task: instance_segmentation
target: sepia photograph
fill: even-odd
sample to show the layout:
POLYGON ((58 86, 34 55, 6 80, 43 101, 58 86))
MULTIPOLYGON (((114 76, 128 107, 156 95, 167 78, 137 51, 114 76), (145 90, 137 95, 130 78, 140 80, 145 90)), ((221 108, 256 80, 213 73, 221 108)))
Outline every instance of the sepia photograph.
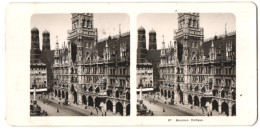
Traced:
POLYGON ((5 34, 5 96, 5 121, 10 126, 60 126, 64 127, 71 126, 151 126, 225 126, 254 125, 258 121, 257 74, 257 39, 256 22, 257 6, 251 2, 188 3, 161 2, 153 3, 96 3, 11 3, 6 7, 5 34))
POLYGON ((30 97, 31 101, 30 106, 30 116, 130 116, 130 38, 129 23, 129 16, 126 14, 113 14, 73 13, 71 14, 34 14, 31 18, 31 38, 30 61, 30 97))
POLYGON ((137 49, 137 72, 136 76, 137 80, 137 115, 140 116, 236 116, 236 26, 235 15, 228 13, 171 13, 166 14, 140 14, 137 19, 138 34, 137 49))

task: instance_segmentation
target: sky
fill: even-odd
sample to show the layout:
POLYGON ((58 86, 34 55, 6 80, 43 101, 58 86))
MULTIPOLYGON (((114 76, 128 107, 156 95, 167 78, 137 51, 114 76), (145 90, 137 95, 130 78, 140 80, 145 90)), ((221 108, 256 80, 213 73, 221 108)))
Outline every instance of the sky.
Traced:
MULTIPOLYGON (((156 35, 157 41, 157 49, 161 49, 163 39, 163 35, 164 35, 164 39, 166 46, 167 47, 170 42, 170 40, 173 44, 174 29, 178 29, 178 23, 177 19, 178 15, 177 13, 161 13, 163 14, 157 13, 150 14, 146 13, 148 14, 140 14, 137 19, 137 29, 141 26, 145 28, 146 32, 146 45, 148 49, 149 41, 149 31, 153 29, 154 30, 156 31, 157 37, 156 35)), ((210 38, 216 35, 220 35, 225 33, 225 23, 226 25, 227 31, 228 33, 234 31, 236 31, 236 20, 234 15, 229 13, 200 13, 200 27, 204 28, 204 39, 210 38)))
MULTIPOLYGON (((31 28, 35 27, 39 29, 40 45, 40 49, 42 46, 42 32, 47 29, 50 33, 50 38, 51 50, 55 50, 57 40, 56 36, 58 36, 59 47, 61 48, 63 43, 66 42, 67 44, 67 31, 72 29, 72 24, 71 20, 72 16, 71 14, 36 14, 31 17, 31 28)), ((98 28, 98 39, 100 39, 107 38, 110 34, 111 36, 119 34, 119 23, 121 27, 121 33, 127 32, 130 31, 129 24, 130 26, 130 20, 128 15, 127 14, 123 14, 117 13, 119 14, 107 13, 108 14, 102 13, 98 13, 94 14, 94 28, 98 28)))

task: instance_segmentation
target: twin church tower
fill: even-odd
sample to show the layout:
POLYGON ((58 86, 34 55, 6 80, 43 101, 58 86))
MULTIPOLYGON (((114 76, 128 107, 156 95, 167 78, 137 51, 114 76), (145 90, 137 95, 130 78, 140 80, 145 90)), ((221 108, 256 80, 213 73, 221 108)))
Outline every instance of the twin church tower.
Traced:
MULTIPOLYGON (((31 58, 31 63, 39 63, 40 56, 41 54, 39 38, 39 31, 38 29, 34 27, 35 28, 31 29, 31 54, 30 52, 31 58)), ((42 34, 43 39, 42 42, 42 51, 49 50, 50 50, 50 34, 46 29, 42 34)))

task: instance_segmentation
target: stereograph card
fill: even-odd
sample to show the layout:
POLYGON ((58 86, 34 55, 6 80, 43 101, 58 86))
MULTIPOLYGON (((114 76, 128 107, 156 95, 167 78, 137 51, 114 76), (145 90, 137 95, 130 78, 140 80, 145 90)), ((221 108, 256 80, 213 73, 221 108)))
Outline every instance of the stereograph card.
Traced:
POLYGON ((10 125, 21 126, 111 126, 184 125, 253 125, 257 120, 257 112, 256 33, 256 6, 252 3, 229 3, 224 3, 22 3, 10 3, 7 8, 6 16, 6 120, 10 125))

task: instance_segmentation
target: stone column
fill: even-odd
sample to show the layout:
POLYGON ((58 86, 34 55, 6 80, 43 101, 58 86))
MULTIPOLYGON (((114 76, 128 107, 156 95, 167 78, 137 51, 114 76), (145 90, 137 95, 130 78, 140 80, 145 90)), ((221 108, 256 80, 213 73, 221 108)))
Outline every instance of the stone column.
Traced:
POLYGON ((218 106, 219 113, 223 112, 221 110, 221 105, 218 105, 218 106))
POLYGON ((183 101, 186 106, 188 103, 188 99, 187 94, 183 94, 183 101))
POLYGON ((175 92, 174 97, 175 95, 174 100, 174 102, 175 104, 179 103, 180 97, 179 99, 179 94, 175 92))
POLYGON ((117 105, 113 104, 113 113, 116 113, 116 106, 117 105))
POLYGON ((126 116, 126 107, 124 105, 123 110, 123 116, 126 116))
POLYGON ((101 102, 103 106, 102 107, 102 112, 105 112, 107 108, 106 107, 106 103, 105 102, 101 102))
POLYGON ((229 105, 229 116, 232 116, 232 106, 229 105))
POLYGON ((81 94, 77 94, 77 100, 78 104, 82 104, 82 98, 81 94))

